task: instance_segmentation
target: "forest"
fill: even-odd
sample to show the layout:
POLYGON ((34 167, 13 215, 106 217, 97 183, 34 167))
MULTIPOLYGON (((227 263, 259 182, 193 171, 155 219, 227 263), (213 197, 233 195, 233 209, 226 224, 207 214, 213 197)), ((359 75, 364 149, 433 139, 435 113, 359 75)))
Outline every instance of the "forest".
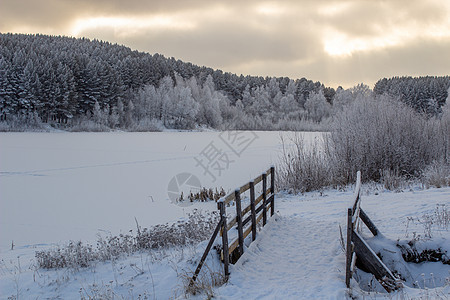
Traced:
POLYGON ((363 83, 348 89, 327 87, 323 84, 303 78, 299 79, 247 76, 233 74, 155 54, 134 51, 127 47, 102 41, 58 36, 14 34, 0 34, 0 131, 15 131, 40 129, 52 127, 72 131, 105 131, 118 129, 132 131, 154 131, 166 129, 193 129, 200 128, 256 130, 326 130, 331 117, 356 99, 367 98, 388 97, 404 102, 419 112, 431 116, 439 115, 441 108, 445 103, 450 85, 450 77, 398 77, 380 79, 372 89, 363 83))

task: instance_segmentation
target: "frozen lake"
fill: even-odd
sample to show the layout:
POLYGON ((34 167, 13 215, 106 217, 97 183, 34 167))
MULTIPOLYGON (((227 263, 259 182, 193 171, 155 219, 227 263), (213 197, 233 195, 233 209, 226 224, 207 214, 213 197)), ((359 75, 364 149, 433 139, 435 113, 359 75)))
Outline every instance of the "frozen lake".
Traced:
MULTIPOLYGON (((279 132, 174 132, 152 133, 0 133, 0 250, 10 247, 12 239, 17 246, 64 242, 68 240, 93 240, 98 232, 125 232, 136 227, 135 217, 143 227, 173 221, 182 217, 195 206, 181 207, 170 201, 168 190, 173 191, 174 178, 180 179, 179 174, 187 173, 204 187, 222 187, 228 192, 252 179, 271 166, 278 163, 281 148, 279 132)), ((321 133, 304 133, 307 139, 313 139, 321 133)), ((211 209, 216 205, 211 203, 211 209)))

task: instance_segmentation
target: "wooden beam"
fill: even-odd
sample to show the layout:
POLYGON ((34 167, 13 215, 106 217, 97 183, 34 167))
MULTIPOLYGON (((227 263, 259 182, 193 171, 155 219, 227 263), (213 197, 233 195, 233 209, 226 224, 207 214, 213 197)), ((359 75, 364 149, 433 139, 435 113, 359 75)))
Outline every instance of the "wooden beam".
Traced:
MULTIPOLYGON (((239 239, 238 238, 232 242, 229 247, 229 254, 230 254, 237 248, 239 243, 239 239)), ((256 222, 257 225, 261 220, 263 216, 263 214, 261 214, 257 217, 256 222)), ((248 230, 247 237, 248 235, 251 227, 249 227, 246 229, 246 233, 248 230)), ((269 205, 268 207, 270 207, 269 205)), ((262 209, 262 206, 261 207, 262 209)))
POLYGON ((222 248, 224 267, 224 274, 226 279, 228 278, 229 274, 229 255, 228 242, 228 238, 226 226, 227 222, 226 223, 226 218, 225 203, 223 202, 219 202, 220 215, 221 219, 222 226, 222 248))
POLYGON ((223 219, 221 218, 215 229, 215 230, 212 236, 200 261, 194 273, 193 277, 192 277, 189 285, 192 286, 197 278, 205 261, 216 238, 220 229, 222 226, 223 219))
POLYGON ((355 199, 353 207, 353 213, 355 213, 357 209, 355 208, 358 206, 358 202, 360 202, 361 196, 360 198, 361 182, 361 173, 359 170, 357 173, 357 177, 354 194, 354 199, 355 199))
POLYGON ((234 196, 234 192, 232 193, 228 194, 230 195, 224 196, 226 197, 221 199, 223 199, 222 201, 218 201, 218 203, 221 202, 225 202, 223 203, 228 204, 235 199, 234 196))
POLYGON ((252 231, 252 240, 253 242, 256 238, 256 218, 255 199, 255 195, 254 182, 250 182, 250 199, 251 217, 252 221, 251 225, 252 231))
POLYGON ((248 190, 250 187, 249 183, 246 184, 241 187, 240 188, 239 190, 241 194, 248 190))
POLYGON ((271 180, 271 188, 270 186, 271 194, 271 216, 275 215, 274 214, 275 205, 274 204, 274 199, 275 181, 275 168, 273 167, 270 168, 271 180))
POLYGON ((361 208, 360 211, 360 217, 362 221, 363 221, 374 236, 376 236, 379 234, 379 230, 377 228, 367 215, 361 208))
POLYGON ((263 178, 262 182, 263 186, 263 207, 263 225, 264 227, 267 221, 267 213, 266 209, 267 201, 267 174, 265 173, 261 175, 263 176, 263 178))
POLYGON ((253 180, 253 181, 255 185, 262 181, 262 175, 261 175, 257 177, 253 180))
POLYGON ((242 215, 241 206, 240 191, 236 189, 235 193, 236 211, 237 227, 238 231, 239 249, 239 256, 241 256, 244 252, 244 241, 243 230, 242 215))
POLYGON ((388 292, 390 292, 398 288, 396 283, 398 280, 387 267, 359 234, 353 230, 352 233, 352 240, 354 244, 354 250, 358 258, 361 262, 376 278, 388 292))
POLYGON ((345 280, 347 288, 351 287, 350 286, 350 280, 352 276, 351 263, 352 265, 352 256, 353 252, 352 245, 352 234, 353 230, 352 215, 352 208, 348 208, 347 215, 347 233, 346 254, 346 278, 345 280))
MULTIPOLYGON (((235 216, 233 219, 231 219, 227 225, 227 230, 230 230, 233 226, 237 224, 237 220, 235 216)), ((257 206, 263 199, 263 194, 262 194, 257 198, 255 200, 255 206, 257 206)), ((242 215, 245 215, 251 209, 250 205, 243 209, 242 211, 242 215)), ((261 211, 262 207, 260 207, 262 206, 258 207, 257 212, 261 211)), ((242 222, 248 222, 247 219, 242 222)), ((220 234, 221 236, 222 234, 222 230, 220 234)), ((270 197, 274 196, 273 195, 268 198, 271 199, 270 197)))

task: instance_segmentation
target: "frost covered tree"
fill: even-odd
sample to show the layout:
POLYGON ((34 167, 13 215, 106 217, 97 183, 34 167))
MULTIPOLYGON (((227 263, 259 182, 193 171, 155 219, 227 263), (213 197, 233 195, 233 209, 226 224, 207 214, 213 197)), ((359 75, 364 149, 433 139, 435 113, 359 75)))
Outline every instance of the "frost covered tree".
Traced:
POLYGON ((305 103, 305 108, 307 112, 310 119, 316 122, 320 122, 323 118, 327 118, 330 114, 331 108, 331 106, 327 101, 322 91, 317 92, 319 93, 313 92, 311 93, 305 103))
POLYGON ((182 85, 177 85, 174 89, 174 101, 172 102, 174 106, 172 109, 172 116, 174 119, 175 127, 183 129, 189 128, 193 128, 195 123, 195 119, 199 111, 199 104, 193 99, 190 88, 182 85))
POLYGON ((336 91, 333 101, 333 111, 336 113, 340 111, 344 110, 344 108, 353 102, 354 98, 352 94, 351 90, 341 88, 340 86, 336 91))
POLYGON ((134 51, 126 47, 95 40, 40 35, 0 34, 0 121, 6 122, 16 116, 38 116, 41 121, 60 127, 77 126, 87 119, 94 124, 99 122, 108 127, 135 130, 139 124, 162 123, 169 127, 190 127, 199 125, 216 128, 235 126, 241 128, 276 129, 278 121, 293 117, 294 111, 288 111, 288 107, 298 107, 301 112, 310 93, 322 90, 328 91, 322 84, 305 79, 294 80, 287 78, 244 76, 187 63, 158 54, 151 55, 134 51), (243 107, 235 107, 239 100, 243 107))
POLYGON ((431 76, 426 76, 424 77, 394 77, 389 79, 385 78, 382 79, 377 82, 374 87, 374 93, 378 95, 386 94, 398 99, 419 112, 428 112, 432 115, 440 112, 440 108, 444 105, 447 95, 447 91, 450 86, 450 76, 435 77, 431 76), (438 109, 434 109, 437 105, 438 109))

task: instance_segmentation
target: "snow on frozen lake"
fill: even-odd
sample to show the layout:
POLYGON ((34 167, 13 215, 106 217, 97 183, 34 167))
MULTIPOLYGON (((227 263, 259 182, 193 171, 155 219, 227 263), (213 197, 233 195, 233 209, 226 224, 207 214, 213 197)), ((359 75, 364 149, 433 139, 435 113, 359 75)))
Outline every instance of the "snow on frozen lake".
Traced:
MULTIPOLYGON (((240 132, 238 136, 231 136, 226 132, 174 132, 152 133, 115 133, 0 133, 0 251, 10 247, 12 240, 18 246, 64 242, 71 240, 93 241, 98 232, 110 232, 114 234, 136 228, 135 217, 143 227, 166 222, 172 222, 182 217, 195 206, 181 207, 172 203, 168 195, 168 185, 172 178, 181 173, 188 173, 198 178, 203 187, 222 187, 228 192, 257 176, 271 165, 278 162, 281 146, 278 132, 240 132), (216 165, 210 165, 209 174, 199 163, 205 165, 215 156, 216 165)), ((320 133, 304 133, 309 141, 320 135, 320 133)), ((212 210, 216 204, 211 203, 212 210)))

